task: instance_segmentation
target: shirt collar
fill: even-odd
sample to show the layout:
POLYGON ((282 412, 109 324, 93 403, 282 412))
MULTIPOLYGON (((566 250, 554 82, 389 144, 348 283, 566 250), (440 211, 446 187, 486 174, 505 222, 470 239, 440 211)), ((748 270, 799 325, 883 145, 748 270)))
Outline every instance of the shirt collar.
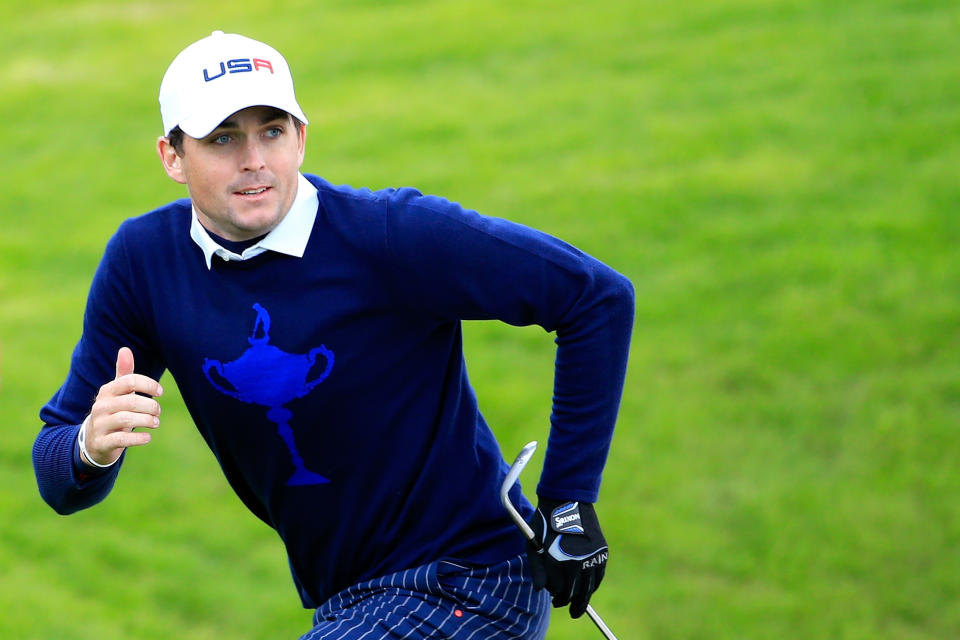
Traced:
POLYGON ((248 260, 269 250, 299 258, 303 256, 314 224, 319 204, 317 190, 303 175, 298 174, 297 193, 290 209, 274 229, 258 242, 239 254, 228 250, 217 243, 200 223, 195 207, 193 208, 190 232, 191 239, 201 248, 208 270, 212 268, 212 259, 215 254, 224 260, 248 260))

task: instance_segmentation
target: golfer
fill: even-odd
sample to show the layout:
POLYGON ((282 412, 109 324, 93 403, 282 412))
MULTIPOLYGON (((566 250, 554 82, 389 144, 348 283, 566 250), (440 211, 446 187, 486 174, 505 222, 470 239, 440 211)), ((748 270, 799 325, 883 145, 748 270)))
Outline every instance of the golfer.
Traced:
POLYGON ((148 445, 160 424, 163 372, 172 373, 194 422, 243 504, 281 536, 302 606, 315 611, 305 639, 446 638, 544 638, 551 603, 579 617, 602 577, 609 552, 594 510, 622 393, 633 314, 633 288, 622 275, 552 236, 407 188, 374 191, 336 185, 302 172, 308 120, 297 101, 288 64, 274 48, 243 36, 216 32, 181 51, 166 71, 158 93, 164 133, 155 146, 163 168, 190 196, 123 222, 109 241, 90 288, 79 341, 64 384, 44 407, 32 457, 41 495, 60 514, 94 506, 111 492, 128 448, 148 445), (498 490, 508 467, 479 408, 464 365, 461 320, 495 319, 514 325, 537 325, 556 334, 555 382, 549 439, 536 510, 515 487, 511 496, 548 552, 533 553, 499 502, 498 490))

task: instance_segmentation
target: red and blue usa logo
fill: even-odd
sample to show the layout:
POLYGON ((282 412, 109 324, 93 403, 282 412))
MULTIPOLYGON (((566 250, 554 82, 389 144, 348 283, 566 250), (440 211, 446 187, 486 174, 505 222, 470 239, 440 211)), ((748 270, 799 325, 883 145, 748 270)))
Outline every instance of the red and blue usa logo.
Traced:
POLYGON ((258 58, 239 58, 219 62, 219 74, 215 71, 212 76, 208 68, 203 68, 203 75, 205 82, 210 82, 219 78, 227 74, 243 73, 264 70, 274 73, 273 65, 270 61, 258 58))

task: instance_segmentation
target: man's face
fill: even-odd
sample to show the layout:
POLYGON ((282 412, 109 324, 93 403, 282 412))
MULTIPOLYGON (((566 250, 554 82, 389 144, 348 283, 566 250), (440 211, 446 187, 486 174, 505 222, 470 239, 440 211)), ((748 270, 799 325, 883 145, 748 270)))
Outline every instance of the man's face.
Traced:
POLYGON ((208 230, 228 240, 242 241, 266 234, 277 226, 291 206, 296 195, 299 169, 304 159, 306 129, 298 130, 292 118, 285 112, 267 107, 250 107, 232 114, 205 138, 197 139, 185 135, 183 141, 183 155, 177 155, 164 137, 158 141, 158 151, 170 178, 186 185, 200 221, 208 230))

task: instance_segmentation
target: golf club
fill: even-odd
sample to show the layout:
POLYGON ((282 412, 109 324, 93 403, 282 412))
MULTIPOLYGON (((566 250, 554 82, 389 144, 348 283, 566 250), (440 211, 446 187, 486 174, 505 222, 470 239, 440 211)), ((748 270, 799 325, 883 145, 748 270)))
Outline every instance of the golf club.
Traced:
MULTIPOLYGON (((509 492, 517 480, 520 474, 530 460, 538 445, 537 441, 532 441, 523 447, 510 468, 501 486, 500 493, 501 502, 515 523, 521 530, 528 540, 538 547, 538 552, 543 550, 535 539, 535 533, 510 501, 509 492)), ((586 613, 605 637, 609 640, 618 640, 596 611, 588 604, 586 608, 586 613)))

